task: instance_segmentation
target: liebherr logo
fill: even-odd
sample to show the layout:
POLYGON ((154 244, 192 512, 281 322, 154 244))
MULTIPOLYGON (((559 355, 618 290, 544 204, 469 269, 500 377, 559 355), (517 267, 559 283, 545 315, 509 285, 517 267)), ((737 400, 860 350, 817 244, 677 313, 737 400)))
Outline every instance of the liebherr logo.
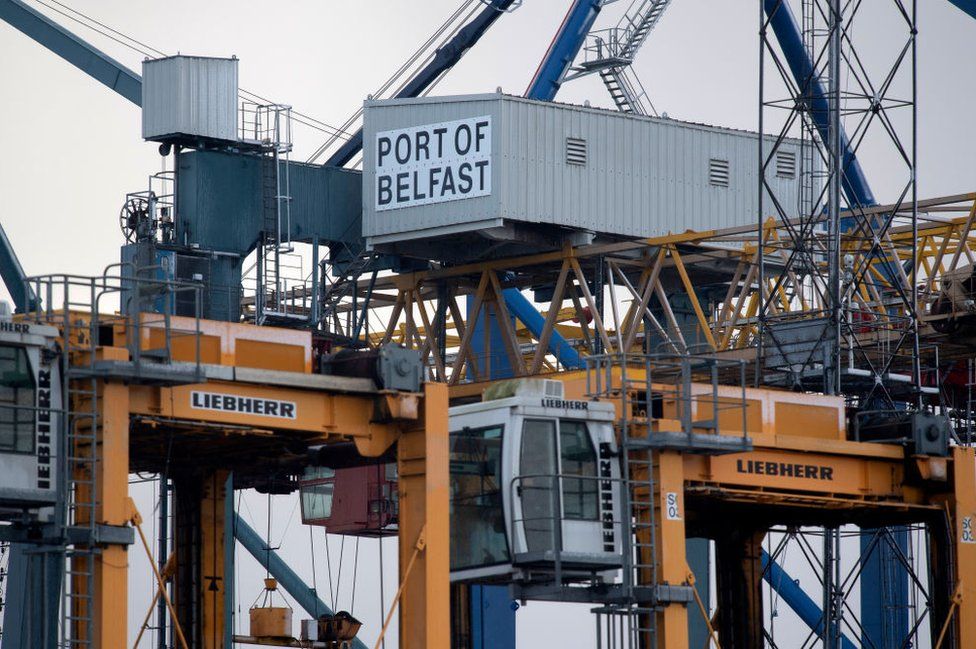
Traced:
POLYGON ((828 466, 787 462, 781 462, 737 459, 736 464, 737 473, 742 473, 780 477, 810 479, 826 481, 834 481, 833 468, 828 466))
POLYGON ((294 402, 217 393, 197 391, 191 391, 191 407, 198 409, 256 415, 289 419, 296 419, 296 406, 294 402))
POLYGON ((609 443, 601 443, 599 447, 600 497, 600 511, 603 546, 605 552, 614 552, 616 548, 616 543, 614 519, 614 512, 612 470, 613 454, 609 443))
POLYGON ((51 450, 52 443, 51 418, 51 370, 43 366, 38 373, 38 393, 36 438, 37 460, 37 489, 52 489, 51 474, 51 450))

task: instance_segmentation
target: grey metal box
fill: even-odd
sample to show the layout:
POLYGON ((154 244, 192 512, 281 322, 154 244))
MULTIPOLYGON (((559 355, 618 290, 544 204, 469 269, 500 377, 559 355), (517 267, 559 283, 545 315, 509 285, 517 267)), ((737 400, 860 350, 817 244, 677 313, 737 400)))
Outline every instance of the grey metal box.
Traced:
MULTIPOLYGON (((601 109, 534 101, 500 94, 367 101, 365 105, 363 181, 363 233, 370 246, 406 255, 448 260, 523 253, 559 247, 566 239, 579 244, 595 238, 642 238, 758 223, 758 143, 756 133, 657 118, 639 117, 601 109), (474 180, 464 193, 463 164, 474 180), (448 168, 454 184, 444 196, 448 168)), ((794 213, 799 205, 802 155, 800 140, 788 140, 780 145, 776 168, 769 175, 778 200, 794 213)), ((768 215, 776 216, 771 200, 764 202, 768 215)), ((770 150, 776 138, 765 139, 770 150)))
POLYGON ((171 142, 192 141, 201 139, 227 141, 238 140, 238 59, 180 56, 143 61, 142 106, 142 131, 144 139, 171 142))

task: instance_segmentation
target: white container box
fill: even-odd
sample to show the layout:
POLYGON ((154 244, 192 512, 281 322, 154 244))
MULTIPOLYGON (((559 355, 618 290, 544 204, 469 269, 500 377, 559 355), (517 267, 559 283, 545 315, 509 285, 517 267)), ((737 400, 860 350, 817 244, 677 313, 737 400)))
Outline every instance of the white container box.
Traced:
POLYGON ((238 140, 238 59, 217 58, 180 55, 143 61, 142 106, 142 134, 146 140, 179 143, 192 143, 201 140, 234 141, 238 140))
MULTIPOLYGON (((642 238, 758 223, 758 141, 755 133, 673 120, 626 115, 615 111, 537 101, 498 94, 370 101, 365 104, 363 183, 363 232, 369 246, 410 256, 446 260, 476 260, 480 257, 526 253, 557 248, 566 240, 577 243, 593 239, 642 238)), ((795 216, 800 202, 802 143, 796 139, 782 142, 770 181, 780 202, 795 216)), ((764 213, 778 215, 767 195, 764 213)), ((775 137, 763 138, 770 151, 775 137)))

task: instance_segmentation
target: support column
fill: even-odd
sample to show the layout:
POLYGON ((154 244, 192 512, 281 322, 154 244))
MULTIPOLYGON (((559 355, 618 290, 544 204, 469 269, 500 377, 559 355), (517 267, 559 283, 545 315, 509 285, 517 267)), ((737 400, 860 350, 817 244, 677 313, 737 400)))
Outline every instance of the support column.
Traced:
POLYGON ((226 526, 226 485, 230 476, 229 471, 219 470, 210 473, 203 479, 200 509, 200 560, 201 576, 199 596, 201 600, 202 620, 201 649, 225 649, 225 598, 227 590, 225 563, 226 526))
POLYGON ((175 509, 174 534, 177 565, 174 587, 175 605, 182 630, 191 646, 201 649, 224 649, 226 641, 228 585, 226 581, 227 543, 228 516, 227 511, 227 485, 231 475, 226 469, 185 474, 174 478, 175 509))
POLYGON ((762 608, 762 542, 766 531, 734 527, 728 530, 728 534, 716 540, 716 567, 720 643, 723 649, 747 649, 764 646, 762 608))
POLYGON ((445 384, 429 383, 425 386, 425 394, 421 427, 404 432, 398 442, 399 498, 399 559, 400 581, 403 588, 399 603, 400 621, 400 645, 402 649, 448 649, 450 644, 449 535, 448 389, 445 384))
MULTIPOLYGON (((657 582, 674 586, 687 585, 688 568, 686 558, 686 543, 684 513, 684 480, 683 459, 679 453, 671 451, 661 451, 658 455, 656 519, 658 523, 655 550, 657 582)), ((658 649, 688 649, 688 612, 686 603, 672 602, 663 604, 656 614, 656 626, 658 641, 658 649)))
MULTIPOLYGON (((955 625, 958 630, 957 647, 976 647, 976 448, 953 447, 954 488, 955 500, 954 518, 955 528, 955 555, 956 563, 953 602, 957 604, 955 625)), ((944 620, 937 620, 933 628, 941 627, 944 620)), ((953 646, 944 642, 942 646, 953 646)))
MULTIPOLYGON (((96 492, 99 498, 96 514, 97 523, 114 526, 127 526, 132 518, 128 494, 129 464, 129 388, 126 384, 104 381, 101 385, 100 418, 97 440, 100 447, 96 475, 96 492)), ((127 621, 128 545, 103 545, 95 559, 93 628, 96 647, 126 647, 128 627, 127 621)))
POLYGON ((909 575, 899 556, 909 556, 908 528, 901 526, 893 526, 888 528, 865 529, 860 532, 860 545, 862 566, 861 583, 876 585, 871 588, 862 588, 860 593, 861 611, 862 645, 879 649, 901 649, 908 638, 910 627, 909 575))
MULTIPOLYGON (((686 551, 687 563, 695 578, 695 588, 707 610, 709 605, 711 592, 710 583, 710 540, 703 538, 688 538, 686 544, 686 551)), ((689 605, 688 619, 689 639, 689 648, 694 649, 700 649, 707 646, 709 635, 708 627, 698 610, 696 605, 689 605)))

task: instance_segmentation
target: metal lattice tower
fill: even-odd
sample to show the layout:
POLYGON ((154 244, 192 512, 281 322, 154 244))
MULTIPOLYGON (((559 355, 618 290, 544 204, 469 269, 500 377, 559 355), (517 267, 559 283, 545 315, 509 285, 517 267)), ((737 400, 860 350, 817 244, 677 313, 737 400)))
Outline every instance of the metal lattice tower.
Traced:
POLYGON ((762 0, 764 11, 761 27, 760 132, 777 135, 775 144, 760 143, 759 286, 761 303, 757 315, 760 355, 757 381, 850 396, 855 402, 887 409, 898 403, 916 403, 920 400, 921 368, 919 357, 918 320, 915 69, 916 28, 914 3, 893 0, 870 7, 875 12, 890 11, 898 28, 885 42, 888 52, 874 41, 865 47, 852 28, 865 9, 861 3, 843 3, 838 0, 803 0, 801 32, 787 0, 762 0), (866 141, 893 161, 887 179, 894 184, 895 199, 889 208, 878 207, 866 184, 857 157, 866 141), (796 172, 808 175, 808 196, 795 219, 787 216, 796 210, 779 199, 776 178, 796 172), (802 135, 809 145, 798 166, 780 146, 784 137, 802 135), (802 41, 773 43, 778 21, 792 21, 792 33, 802 33, 802 41), (783 223, 773 234, 763 227, 769 217, 783 223), (896 232, 913 232, 913 236, 894 238, 896 232), (804 50, 780 54, 791 47, 804 50))

